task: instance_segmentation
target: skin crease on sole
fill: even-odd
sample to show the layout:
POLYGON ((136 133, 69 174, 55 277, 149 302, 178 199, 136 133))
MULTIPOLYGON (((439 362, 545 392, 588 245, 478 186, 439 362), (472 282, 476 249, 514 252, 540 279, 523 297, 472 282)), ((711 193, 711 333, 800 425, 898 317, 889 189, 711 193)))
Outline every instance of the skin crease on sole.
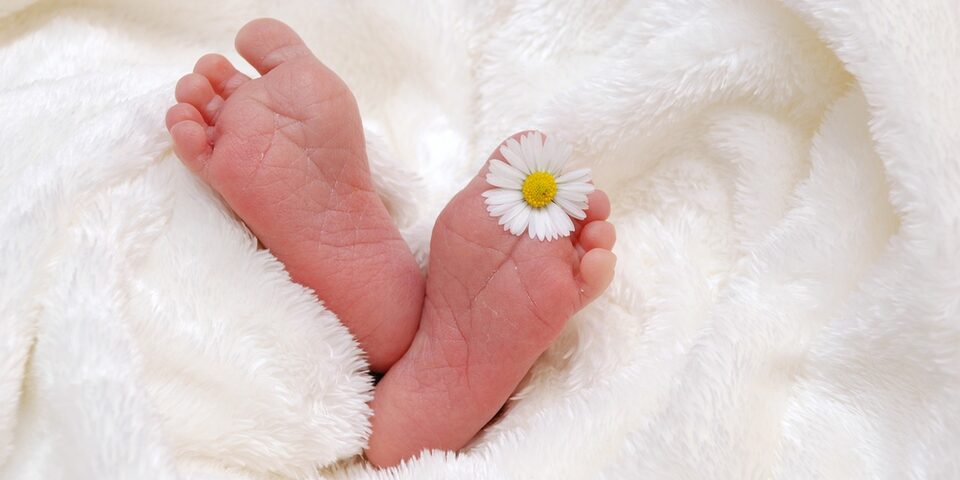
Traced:
MULTIPOLYGON (((612 279, 616 258, 610 250, 615 242, 614 226, 605 221, 610 211, 609 199, 600 190, 590 195, 587 216, 571 237, 545 242, 507 233, 487 212, 481 193, 491 187, 485 182, 486 165, 477 177, 451 201, 439 217, 433 232, 425 301, 421 325, 409 351, 386 374, 375 389, 371 436, 365 458, 380 467, 393 466, 425 449, 460 450, 497 413, 535 361, 562 330, 569 318, 604 291, 612 279)), ((503 160, 498 149, 491 158, 503 160)))
POLYGON ((184 76, 175 87, 178 104, 169 109, 166 120, 178 157, 214 189, 282 263, 295 281, 313 289, 357 338, 373 371, 385 371, 408 349, 419 322, 424 292, 422 272, 374 189, 368 165, 361 121, 354 96, 338 76, 317 60, 294 31, 277 20, 259 18, 242 27, 236 38, 236 49, 262 76, 253 80, 237 70, 222 55, 210 54, 199 59, 193 73, 184 76))

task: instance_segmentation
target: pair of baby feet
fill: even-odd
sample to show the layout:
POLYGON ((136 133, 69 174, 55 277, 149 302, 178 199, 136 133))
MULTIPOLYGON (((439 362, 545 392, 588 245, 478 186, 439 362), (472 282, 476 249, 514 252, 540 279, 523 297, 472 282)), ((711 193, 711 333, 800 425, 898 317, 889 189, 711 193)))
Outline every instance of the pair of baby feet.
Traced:
MULTIPOLYGON (((178 157, 216 191, 285 266, 294 280, 313 289, 359 341, 373 370, 386 373, 375 389, 371 436, 365 456, 377 466, 393 465, 427 448, 456 450, 462 447, 497 413, 539 355, 560 332, 568 319, 604 290, 612 278, 615 260, 611 250, 615 239, 614 227, 605 221, 611 205, 599 190, 589 196, 587 215, 571 236, 545 242, 508 233, 487 212, 482 193, 491 188, 485 180, 486 164, 476 178, 451 200, 436 222, 431 241, 430 263, 426 280, 373 187, 366 156, 362 125, 355 99, 341 79, 318 60, 290 28, 277 20, 261 19, 248 23, 236 36, 236 49, 262 76, 251 80, 221 55, 204 55, 176 87, 177 104, 168 111, 166 122, 178 157)), ((490 158, 503 160, 498 147, 490 158)))

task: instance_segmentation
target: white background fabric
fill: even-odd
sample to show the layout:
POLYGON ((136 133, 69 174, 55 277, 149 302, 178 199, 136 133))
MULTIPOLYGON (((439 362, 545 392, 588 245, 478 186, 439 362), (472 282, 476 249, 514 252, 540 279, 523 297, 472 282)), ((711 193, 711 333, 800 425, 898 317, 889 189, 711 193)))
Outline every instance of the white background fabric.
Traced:
POLYGON ((0 10, 0 478, 749 478, 960 478, 960 18, 956 0, 737 0, 336 2, 244 0, 232 2, 90 0, 81 2, 7 1, 0 10), (598 185, 611 195, 619 234, 617 278, 607 294, 578 316, 532 371, 503 416, 459 456, 435 451, 397 469, 377 472, 356 461, 369 429, 371 384, 360 352, 344 327, 303 288, 293 283, 216 196, 174 158, 162 120, 176 81, 206 51, 219 51, 241 64, 231 45, 238 27, 258 16, 275 16, 294 25, 317 55, 343 76, 359 98, 378 186, 420 261, 426 262, 430 227, 442 206, 476 171, 499 140, 520 129, 537 128, 573 144, 579 163, 593 166, 598 185))

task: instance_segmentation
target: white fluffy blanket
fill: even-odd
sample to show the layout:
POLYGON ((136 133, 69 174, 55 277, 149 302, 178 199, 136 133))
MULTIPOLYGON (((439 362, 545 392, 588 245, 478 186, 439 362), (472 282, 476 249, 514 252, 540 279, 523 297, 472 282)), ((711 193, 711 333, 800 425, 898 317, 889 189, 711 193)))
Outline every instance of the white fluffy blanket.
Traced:
POLYGON ((0 478, 693 478, 960 478, 960 4, 955 0, 654 0, 351 2, 241 0, 232 5, 191 0, 4 1, 0 12, 0 478), (504 136, 534 127, 571 142, 612 198, 619 232, 618 275, 609 293, 577 317, 532 371, 500 420, 460 455, 432 452, 397 469, 377 472, 356 459, 369 430, 371 384, 360 352, 344 327, 307 290, 295 284, 210 190, 190 175, 172 154, 162 120, 176 81, 204 51, 232 53, 232 36, 244 22, 262 15, 291 22, 312 48, 354 88, 365 117, 374 175, 407 239, 424 263, 434 216, 504 136))

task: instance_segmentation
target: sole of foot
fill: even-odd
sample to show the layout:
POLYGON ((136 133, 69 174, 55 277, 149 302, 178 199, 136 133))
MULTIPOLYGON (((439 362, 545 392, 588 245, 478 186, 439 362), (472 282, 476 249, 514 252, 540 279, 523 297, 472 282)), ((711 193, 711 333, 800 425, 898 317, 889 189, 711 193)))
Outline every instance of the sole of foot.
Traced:
POLYGON ((313 55, 298 35, 286 25, 273 19, 258 19, 241 28, 236 38, 236 49, 262 76, 253 79, 238 71, 225 57, 213 53, 199 59, 193 72, 183 77, 176 86, 177 103, 168 111, 166 122, 178 157, 214 189, 272 253, 284 264, 292 279, 314 290, 358 340, 374 371, 386 371, 408 348, 419 323, 425 283, 419 268, 374 188, 367 161, 363 131, 356 100, 344 82, 313 55))
MULTIPOLYGON (((569 318, 604 291, 613 277, 616 259, 611 250, 615 241, 615 228, 606 221, 610 212, 609 198, 599 190, 588 196, 587 218, 578 224, 573 235, 548 242, 510 234, 487 212, 482 193, 491 188, 486 182, 487 165, 476 178, 449 203, 438 219, 433 232, 424 308, 420 328, 409 350, 378 383, 373 402, 372 435, 365 453, 368 460, 378 466, 392 466, 426 449, 459 450, 498 412, 535 361, 561 332, 569 318)), ((498 149, 490 159, 504 160, 498 149)))

